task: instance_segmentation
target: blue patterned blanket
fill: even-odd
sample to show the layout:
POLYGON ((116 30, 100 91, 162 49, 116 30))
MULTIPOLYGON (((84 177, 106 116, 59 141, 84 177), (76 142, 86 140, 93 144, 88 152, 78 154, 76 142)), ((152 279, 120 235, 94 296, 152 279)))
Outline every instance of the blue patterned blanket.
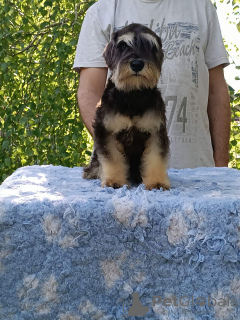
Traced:
POLYGON ((170 191, 153 190, 148 192, 142 185, 128 189, 124 187, 117 190, 110 188, 100 188, 100 180, 85 180, 81 178, 83 168, 72 168, 49 166, 32 166, 19 169, 0 186, 0 320, 47 320, 138 319, 183 320, 240 319, 240 171, 226 168, 204 168, 177 170, 170 169, 169 174, 172 186, 170 191))

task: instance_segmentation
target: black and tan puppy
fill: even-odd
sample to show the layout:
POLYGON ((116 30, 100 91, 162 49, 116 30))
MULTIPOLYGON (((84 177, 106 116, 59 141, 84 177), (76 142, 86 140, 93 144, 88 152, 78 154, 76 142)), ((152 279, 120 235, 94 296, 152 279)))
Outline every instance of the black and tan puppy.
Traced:
POLYGON ((102 97, 100 105, 97 109, 94 125, 94 152, 89 166, 84 169, 83 177, 87 179, 100 178, 103 186, 118 188, 131 183, 144 183, 146 189, 170 189, 170 184, 167 172, 167 164, 169 149, 169 141, 166 128, 165 106, 160 92, 157 87, 161 71, 163 56, 161 40, 155 33, 145 26, 138 24, 131 24, 112 34, 111 40, 104 52, 104 57, 108 66, 112 73, 102 97))

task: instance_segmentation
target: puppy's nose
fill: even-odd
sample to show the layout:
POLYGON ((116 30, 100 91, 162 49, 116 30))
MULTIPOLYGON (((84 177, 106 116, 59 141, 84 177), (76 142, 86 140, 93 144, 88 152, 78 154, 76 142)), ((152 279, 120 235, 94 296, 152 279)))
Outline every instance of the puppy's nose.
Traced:
POLYGON ((134 72, 138 72, 142 70, 144 66, 144 62, 141 60, 135 60, 131 61, 130 66, 131 68, 134 72))

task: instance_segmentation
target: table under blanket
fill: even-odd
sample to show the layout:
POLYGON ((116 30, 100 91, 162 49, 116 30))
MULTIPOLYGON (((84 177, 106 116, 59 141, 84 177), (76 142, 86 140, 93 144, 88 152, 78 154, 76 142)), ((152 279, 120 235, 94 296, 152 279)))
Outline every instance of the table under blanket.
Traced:
POLYGON ((0 320, 41 320, 142 319, 183 320, 240 319, 240 171, 227 168, 202 168, 178 170, 172 169, 168 170, 172 188, 168 191, 156 190, 148 191, 141 185, 130 188, 125 187, 118 189, 100 187, 100 180, 82 180, 82 168, 69 168, 58 166, 30 166, 19 169, 4 181, 0 188, 0 320))

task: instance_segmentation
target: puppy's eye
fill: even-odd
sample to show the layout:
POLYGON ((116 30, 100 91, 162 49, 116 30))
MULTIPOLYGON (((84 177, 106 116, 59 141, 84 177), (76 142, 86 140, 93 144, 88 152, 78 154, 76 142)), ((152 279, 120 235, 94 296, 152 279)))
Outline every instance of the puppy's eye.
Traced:
POLYGON ((126 43, 127 42, 121 41, 117 46, 117 48, 121 50, 122 52, 126 50, 128 46, 126 43))

